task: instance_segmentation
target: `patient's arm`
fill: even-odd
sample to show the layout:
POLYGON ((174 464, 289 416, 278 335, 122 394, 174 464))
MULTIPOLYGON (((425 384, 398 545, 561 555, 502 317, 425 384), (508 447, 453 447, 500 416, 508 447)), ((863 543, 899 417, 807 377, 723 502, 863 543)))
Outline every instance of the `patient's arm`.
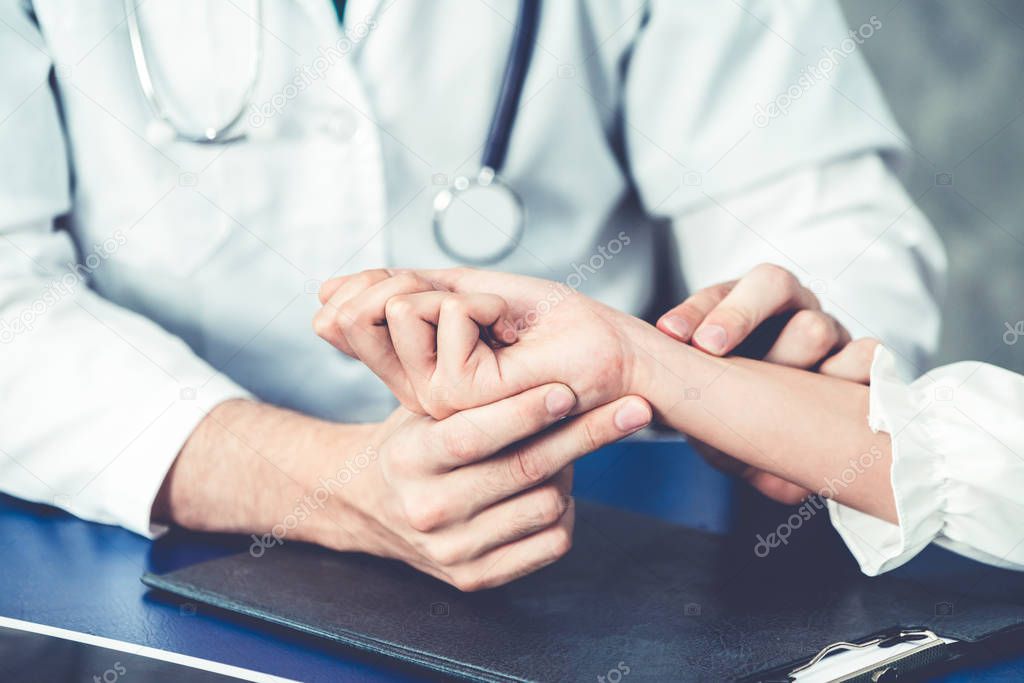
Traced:
POLYGON ((363 342, 363 352, 355 354, 395 386, 407 381, 424 404, 437 410, 437 403, 454 409, 489 402, 536 384, 558 380, 570 385, 587 408, 632 392, 648 399, 662 421, 717 448, 754 467, 814 491, 826 490, 839 502, 889 521, 897 521, 890 482, 891 452, 889 435, 873 433, 867 426, 868 388, 860 384, 767 363, 738 358, 715 358, 663 335, 651 325, 543 280, 492 272, 459 269, 447 271, 420 271, 417 276, 431 283, 429 287, 380 299, 379 292, 346 281, 333 291, 349 287, 351 297, 339 300, 330 293, 317 330, 345 351, 346 345, 330 335, 340 330, 348 337, 364 338, 366 324, 390 330, 388 344, 363 342), (346 322, 329 329, 322 317, 340 314, 346 322), (505 337, 509 345, 496 347, 486 341, 491 336, 505 337), (518 331, 514 339, 504 334, 511 327, 518 331), (501 301, 480 294, 498 295, 501 301))
POLYGON ((867 423, 868 387, 862 384, 764 362, 735 357, 718 359, 662 336, 652 329, 634 337, 642 358, 632 391, 649 399, 661 421, 710 444, 749 465, 816 492, 821 492, 844 504, 890 522, 897 522, 890 477, 891 445, 889 434, 872 432, 867 423))

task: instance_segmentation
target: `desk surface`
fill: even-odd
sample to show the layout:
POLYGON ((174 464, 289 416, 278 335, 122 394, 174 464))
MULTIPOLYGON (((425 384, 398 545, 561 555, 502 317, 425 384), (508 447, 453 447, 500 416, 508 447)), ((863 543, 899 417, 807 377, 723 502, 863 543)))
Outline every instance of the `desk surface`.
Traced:
MULTIPOLYGON (((154 647, 299 680, 412 681, 434 680, 430 674, 270 625, 154 595, 138 581, 144 571, 162 572, 246 548, 245 539, 177 532, 154 543, 123 530, 79 521, 57 510, 0 496, 0 545, 4 568, 0 582, 0 615, 154 647)), ((786 510, 745 494, 722 475, 706 466, 680 441, 646 443, 632 442, 609 447, 583 461, 577 468, 575 492, 580 496, 716 532, 746 533, 745 525, 763 530, 772 528, 771 519, 785 519, 786 510)), ((986 568, 937 549, 930 550, 900 571, 910 577, 967 592, 1021 599, 1024 594, 1024 575, 986 568)), ((1024 680, 1023 658, 957 674, 947 680, 1024 680)), ((807 529, 802 542, 820 544, 835 563, 848 565, 851 561, 822 519, 817 529, 807 529)))

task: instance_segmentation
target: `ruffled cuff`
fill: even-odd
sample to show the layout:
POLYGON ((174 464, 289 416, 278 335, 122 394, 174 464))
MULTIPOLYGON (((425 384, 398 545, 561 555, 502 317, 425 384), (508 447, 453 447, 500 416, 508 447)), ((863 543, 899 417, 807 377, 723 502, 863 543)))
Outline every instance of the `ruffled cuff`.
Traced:
POLYGON ((891 479, 899 524, 893 525, 829 500, 830 519, 866 574, 875 575, 906 563, 931 542, 981 562, 1019 570, 1024 569, 1024 503, 1019 494, 1024 488, 1024 376, 985 363, 963 362, 937 368, 908 385, 900 378, 893 353, 881 347, 876 350, 871 370, 869 427, 891 434, 892 450, 891 479))
POLYGON ((927 391, 936 392, 930 397, 918 384, 909 385, 901 378, 893 353, 879 345, 875 352, 870 373, 869 426, 874 432, 885 431, 892 437, 892 464, 891 477, 899 524, 893 524, 837 503, 830 498, 827 503, 832 523, 866 575, 874 576, 904 564, 930 543, 942 530, 945 498, 942 456, 930 448, 936 441, 930 433, 930 421, 924 413, 935 396, 942 396, 941 383, 929 384, 927 391))

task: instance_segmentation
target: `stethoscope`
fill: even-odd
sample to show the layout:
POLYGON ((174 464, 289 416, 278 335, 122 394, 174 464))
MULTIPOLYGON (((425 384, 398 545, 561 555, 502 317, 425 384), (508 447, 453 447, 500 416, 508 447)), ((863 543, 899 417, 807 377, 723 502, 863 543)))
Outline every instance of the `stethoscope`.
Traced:
MULTIPOLYGON (((433 204, 433 235, 440 250, 452 260, 475 265, 492 265, 507 258, 519 245, 525 232, 526 208, 522 196, 500 175, 504 166, 524 84, 529 68, 539 23, 540 0, 520 0, 517 19, 495 109, 484 146, 479 169, 475 176, 459 176, 436 194, 433 204), (453 232, 473 238, 479 231, 482 223, 487 224, 502 236, 500 245, 470 252, 456 248, 451 238, 453 232)), ((145 99, 154 117, 170 128, 178 141, 203 145, 228 144, 244 140, 248 135, 239 128, 250 105, 260 76, 264 52, 262 33, 263 0, 258 0, 254 20, 254 49, 249 64, 248 82, 237 109, 225 122, 206 127, 200 131, 190 130, 175 121, 156 89, 148 63, 137 13, 139 0, 124 0, 124 8, 135 69, 145 99)), ((334 0, 339 20, 343 21, 345 0, 334 0)))

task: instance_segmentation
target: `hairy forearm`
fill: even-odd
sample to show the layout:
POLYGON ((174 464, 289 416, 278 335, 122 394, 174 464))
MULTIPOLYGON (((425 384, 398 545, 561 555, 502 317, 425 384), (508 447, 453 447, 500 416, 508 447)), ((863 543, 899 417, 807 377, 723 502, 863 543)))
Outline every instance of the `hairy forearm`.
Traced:
POLYGON ((868 388, 862 385, 778 365, 741 358, 718 359, 671 339, 646 324, 632 334, 638 350, 635 391, 651 401, 659 420, 756 467, 877 517, 893 522, 897 520, 890 480, 891 447, 889 434, 872 432, 867 425, 868 388))
MULTIPOLYGON (((319 420, 269 405, 243 400, 231 400, 216 406, 198 426, 184 446, 167 476, 153 507, 153 521, 176 524, 198 530, 224 532, 265 533, 281 523, 316 484, 317 477, 329 471, 333 453, 342 458, 349 445, 357 444, 367 428, 360 425, 342 425, 319 420)), ((295 529, 295 539, 314 540, 317 530, 313 523, 295 529)), ((338 539, 339 545, 346 545, 343 539, 338 539)))

